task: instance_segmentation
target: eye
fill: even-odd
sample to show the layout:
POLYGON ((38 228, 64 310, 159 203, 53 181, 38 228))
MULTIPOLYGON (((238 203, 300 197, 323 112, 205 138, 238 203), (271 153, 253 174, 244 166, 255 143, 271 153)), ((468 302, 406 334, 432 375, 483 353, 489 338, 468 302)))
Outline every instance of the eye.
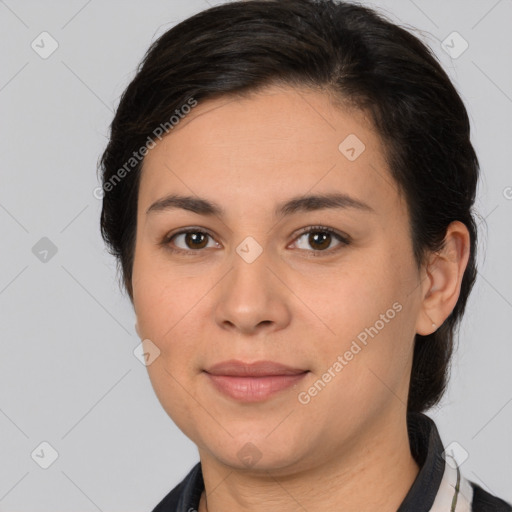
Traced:
POLYGON ((212 245, 208 245, 208 238, 212 238, 210 234, 199 229, 194 228, 178 232, 171 235, 167 235, 162 242, 163 245, 172 252, 183 253, 189 253, 198 252, 198 250, 212 247, 216 247, 220 246, 214 241, 212 245))
MULTIPOLYGON (((343 235, 330 228, 323 226, 311 226, 304 229, 294 243, 301 250, 303 250, 314 253, 327 252, 334 252, 340 248, 350 244, 350 238, 343 235), (333 249, 332 244, 337 241, 338 242, 333 249), (313 248, 312 252, 307 246, 313 248)), ((219 248, 221 245, 214 241, 212 236, 208 233, 198 228, 190 228, 165 236, 161 243, 166 249, 174 253, 191 254, 198 254, 202 249, 211 248, 219 248)))
POLYGON ((311 226, 302 231, 302 234, 298 237, 294 243, 302 250, 308 250, 308 245, 313 248, 314 252, 333 252, 343 246, 349 245, 350 241, 348 237, 344 236, 332 229, 322 226, 311 226), (332 242, 337 240, 338 243, 333 250, 331 246, 332 242))

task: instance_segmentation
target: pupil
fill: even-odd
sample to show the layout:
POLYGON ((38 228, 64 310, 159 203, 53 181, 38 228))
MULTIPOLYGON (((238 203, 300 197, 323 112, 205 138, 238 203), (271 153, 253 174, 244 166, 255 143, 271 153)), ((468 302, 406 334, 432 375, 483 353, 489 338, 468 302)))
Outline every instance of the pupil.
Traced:
POLYGON ((195 245, 197 249, 197 247, 201 244, 201 238, 205 239, 206 238, 203 233, 188 233, 187 236, 187 242, 192 241, 191 245, 195 245), (199 239, 199 243, 195 243, 198 241, 199 239))
POLYGON ((324 248, 329 246, 329 240, 330 234, 324 232, 324 233, 319 234, 319 233, 310 234, 310 244, 314 246, 315 244, 319 244, 320 242, 321 247, 319 248, 324 248), (322 240, 318 241, 319 237, 322 240), (324 242, 327 240, 327 243, 324 242))

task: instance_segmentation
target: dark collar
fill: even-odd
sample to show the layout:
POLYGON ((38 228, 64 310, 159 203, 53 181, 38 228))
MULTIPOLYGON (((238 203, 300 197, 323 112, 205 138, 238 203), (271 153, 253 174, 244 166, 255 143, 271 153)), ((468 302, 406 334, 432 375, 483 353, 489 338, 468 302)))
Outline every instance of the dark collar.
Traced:
MULTIPOLYGON (((397 512, 429 512, 432 507, 442 479, 445 467, 445 461, 442 455, 444 448, 437 428, 433 420, 423 413, 407 413, 407 424, 411 453, 421 469, 397 512)), ((198 510, 201 492, 205 489, 200 462, 194 466, 181 483, 174 488, 156 507, 152 512, 190 512, 190 510, 198 510)))
POLYGON ((445 461, 443 455, 444 447, 435 423, 431 418, 424 414, 409 412, 407 416, 407 425, 411 452, 420 469, 418 474, 397 512, 427 512, 431 510, 440 486, 445 468, 445 461))

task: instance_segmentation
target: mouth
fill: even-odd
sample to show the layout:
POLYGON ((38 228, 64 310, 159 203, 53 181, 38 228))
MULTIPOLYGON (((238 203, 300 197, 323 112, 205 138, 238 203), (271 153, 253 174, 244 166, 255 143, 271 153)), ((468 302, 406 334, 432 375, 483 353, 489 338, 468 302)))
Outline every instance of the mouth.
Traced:
POLYGON ((237 401, 250 402, 257 402, 266 400, 276 393, 283 391, 299 383, 310 370, 297 368, 270 361, 259 361, 252 363, 245 363, 234 359, 216 364, 204 371, 209 380, 217 391, 237 401))

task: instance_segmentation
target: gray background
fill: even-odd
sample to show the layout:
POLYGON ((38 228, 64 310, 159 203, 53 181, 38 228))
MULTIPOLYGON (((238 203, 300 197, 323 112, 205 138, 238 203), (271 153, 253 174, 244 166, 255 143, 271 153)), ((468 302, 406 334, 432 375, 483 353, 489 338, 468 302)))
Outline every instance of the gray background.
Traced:
MULTIPOLYGON (((0 511, 149 511, 178 482, 198 459, 197 450, 165 414, 153 392, 145 368, 132 353, 139 343, 134 327, 135 318, 128 299, 118 290, 113 259, 105 250, 98 231, 101 202, 92 195, 97 184, 96 163, 107 141, 107 129, 121 94, 151 41, 179 21, 220 1, 57 1, 0 0, 0 65, 1 150, 0 225, 1 231, 0 302, 2 342, 0 364, 0 511), (59 43, 56 51, 44 60, 30 45, 45 30, 59 43), (46 470, 39 466, 52 454, 41 442, 47 441, 59 456, 46 470), (43 257, 36 249, 48 247, 47 237, 58 250, 43 257)), ((466 477, 512 502, 512 381, 510 365, 512 350, 509 321, 512 313, 512 229, 511 119, 512 115, 512 1, 389 0, 363 3, 378 6, 395 21, 423 30, 422 38, 435 50, 467 104, 473 127, 473 141, 481 162, 482 180, 476 207, 481 216, 479 274, 461 330, 460 347, 456 355, 449 390, 439 408, 428 413, 437 422, 445 447, 455 441, 469 454, 461 467, 466 477), (465 52, 453 59, 463 42, 449 37, 450 57, 440 44, 455 30, 470 44, 465 52)))

